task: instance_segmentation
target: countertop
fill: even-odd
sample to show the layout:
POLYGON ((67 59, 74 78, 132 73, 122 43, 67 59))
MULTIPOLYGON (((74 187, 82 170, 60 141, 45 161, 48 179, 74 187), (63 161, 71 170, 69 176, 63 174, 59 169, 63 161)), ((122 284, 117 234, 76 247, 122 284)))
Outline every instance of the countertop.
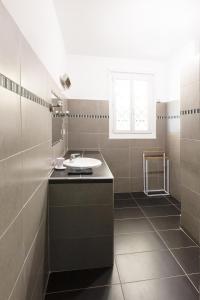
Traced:
POLYGON ((93 173, 89 175, 69 175, 67 169, 63 170, 53 170, 51 174, 50 173, 49 182, 51 185, 52 183, 65 182, 112 182, 114 178, 102 154, 98 151, 82 151, 76 150, 74 151, 68 151, 65 156, 65 159, 68 159, 72 153, 79 153, 84 157, 96 158, 102 161, 102 165, 100 167, 96 168, 93 169, 93 173))

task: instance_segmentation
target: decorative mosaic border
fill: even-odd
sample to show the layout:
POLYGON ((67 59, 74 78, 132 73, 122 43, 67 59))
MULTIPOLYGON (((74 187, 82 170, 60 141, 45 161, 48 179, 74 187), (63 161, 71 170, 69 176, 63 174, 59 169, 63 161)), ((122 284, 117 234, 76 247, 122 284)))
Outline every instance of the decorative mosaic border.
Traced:
POLYGON ((17 94, 40 105, 41 105, 49 109, 50 108, 50 104, 46 101, 23 87, 7 77, 0 73, 0 86, 5 88, 12 92, 17 94))
MULTIPOLYGON (((62 112, 55 112, 53 116, 55 117, 59 117, 66 116, 70 118, 78 118, 95 119, 109 119, 109 115, 107 114, 103 115, 99 114, 73 114, 62 112)), ((188 110, 180 111, 180 115, 165 115, 163 116, 157 115, 157 119, 160 120, 178 119, 183 115, 187 115, 198 114, 200 113, 200 108, 198 109, 192 109, 188 110)))
POLYGON ((183 110, 179 113, 182 115, 184 115, 199 114, 200 112, 200 108, 193 108, 195 109, 183 110))
MULTIPOLYGON (((70 113, 65 116, 68 116, 70 118, 82 118, 99 119, 109 119, 109 115, 107 114, 103 115, 99 114, 100 115, 92 114, 70 114, 70 113)), ((157 116, 157 119, 179 119, 180 117, 180 115, 174 115, 170 116, 157 116)), ((59 114, 60 113, 56 114, 59 115, 59 114)))
POLYGON ((109 115, 105 114, 106 115, 96 114, 69 114, 68 117, 71 118, 82 118, 97 119, 108 119, 109 117, 109 115))
MULTIPOLYGON (((109 115, 105 114, 107 115, 102 115, 86 114, 69 114, 68 117, 71 118, 83 118, 98 119, 109 119, 109 115)), ((157 119, 177 119, 181 117, 179 115, 175 115, 173 116, 157 116, 157 119)))
POLYGON ((179 119, 180 117, 180 115, 174 115, 168 116, 169 115, 165 116, 157 116, 157 119, 179 119))
POLYGON ((69 112, 68 111, 64 112, 60 111, 61 112, 57 111, 55 112, 54 113, 53 111, 52 116, 56 118, 61 117, 68 117, 69 116, 69 112))

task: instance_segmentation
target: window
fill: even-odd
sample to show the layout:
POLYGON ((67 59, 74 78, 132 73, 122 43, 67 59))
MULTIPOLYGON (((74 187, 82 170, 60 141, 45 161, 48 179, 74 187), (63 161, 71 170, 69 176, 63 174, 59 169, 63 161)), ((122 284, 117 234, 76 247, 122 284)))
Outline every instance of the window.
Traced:
POLYGON ((134 138, 138 139, 145 138, 156 138, 156 115, 155 111, 156 107, 155 101, 153 95, 153 82, 154 76, 151 74, 123 73, 111 72, 111 98, 109 110, 110 110, 110 120, 109 124, 110 138, 134 138))

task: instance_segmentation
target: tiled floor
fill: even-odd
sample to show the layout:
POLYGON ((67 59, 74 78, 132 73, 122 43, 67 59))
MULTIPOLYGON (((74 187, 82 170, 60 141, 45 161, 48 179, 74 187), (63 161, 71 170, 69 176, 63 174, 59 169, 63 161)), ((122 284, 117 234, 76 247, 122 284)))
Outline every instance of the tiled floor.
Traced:
POLYGON ((170 197, 164 197, 148 198, 142 193, 124 193, 122 194, 115 194, 115 263, 113 268, 109 268, 69 272, 53 273, 50 276, 45 300, 157 300, 195 300, 199 299, 200 268, 199 263, 199 258, 200 250, 197 244, 185 233, 180 228, 180 205, 178 201, 170 197))

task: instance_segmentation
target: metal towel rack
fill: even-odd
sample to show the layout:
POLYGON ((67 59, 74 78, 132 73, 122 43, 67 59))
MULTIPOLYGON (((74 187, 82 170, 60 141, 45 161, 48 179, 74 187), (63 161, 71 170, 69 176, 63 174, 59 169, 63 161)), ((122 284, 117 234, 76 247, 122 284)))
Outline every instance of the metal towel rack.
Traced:
POLYGON ((148 196, 161 196, 170 195, 169 192, 169 159, 163 151, 144 151, 143 154, 143 171, 144 189, 144 193, 148 196), (149 184, 149 172, 150 174, 149 165, 149 161, 153 161, 155 160, 162 160, 163 176, 163 186, 159 189, 150 189, 149 184))

